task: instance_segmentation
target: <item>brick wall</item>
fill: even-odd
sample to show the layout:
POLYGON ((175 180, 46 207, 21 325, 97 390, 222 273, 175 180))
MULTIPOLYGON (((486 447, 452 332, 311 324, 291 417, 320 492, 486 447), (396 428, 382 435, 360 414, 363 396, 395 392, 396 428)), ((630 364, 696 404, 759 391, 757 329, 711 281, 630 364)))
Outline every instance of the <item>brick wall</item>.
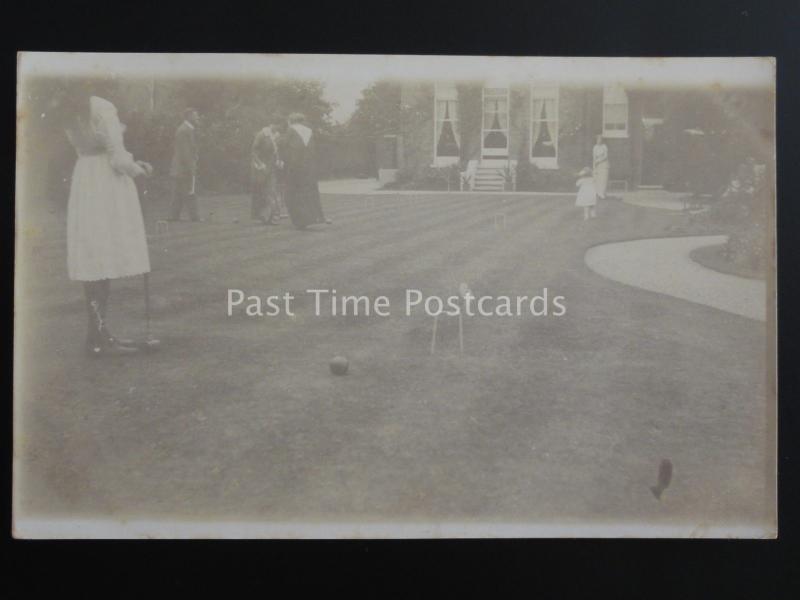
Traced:
MULTIPOLYGON (((592 151, 596 137, 602 130, 603 92, 601 86, 587 87, 563 85, 559 87, 559 121, 558 171, 570 176, 584 167, 592 165, 592 151)), ((434 162, 434 83, 429 83, 404 84, 401 95, 404 114, 402 135, 403 139, 402 167, 414 170, 430 167, 434 162)), ((468 160, 479 158, 482 113, 481 98, 482 84, 477 82, 462 82, 457 85, 459 101, 459 130, 461 145, 461 165, 465 166, 468 160)), ((510 91, 510 113, 509 156, 512 161, 528 160, 530 151, 530 117, 531 103, 529 82, 511 84, 510 91)), ((629 107, 629 138, 606 138, 610 158, 612 179, 627 179, 633 183, 638 167, 635 153, 638 133, 635 101, 631 100, 629 107)))
POLYGON ((434 83, 429 83, 404 84, 401 92, 402 128, 402 150, 400 167, 416 171, 433 165, 434 149, 433 113, 434 107, 434 83))

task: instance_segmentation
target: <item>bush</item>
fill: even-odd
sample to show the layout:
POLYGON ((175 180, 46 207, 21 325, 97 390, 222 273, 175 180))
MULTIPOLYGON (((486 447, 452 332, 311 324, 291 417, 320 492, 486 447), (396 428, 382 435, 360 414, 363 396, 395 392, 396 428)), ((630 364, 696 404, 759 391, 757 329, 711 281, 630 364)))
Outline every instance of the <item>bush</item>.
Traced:
POLYGON ((767 267, 767 237, 766 232, 762 226, 756 226, 732 233, 723 249, 723 255, 724 259, 734 265, 764 273, 767 267))
POLYGON ((761 177, 752 188, 744 187, 739 193, 728 193, 717 200, 703 216, 703 221, 728 232, 729 237, 721 252, 722 258, 736 271, 766 273, 770 257, 769 207, 772 200, 772 188, 771 177, 761 177))
POLYGON ((541 169, 534 164, 526 160, 520 160, 517 165, 516 172, 516 191, 571 192, 575 190, 575 182, 578 176, 564 169, 541 169))
POLYGON ((405 168, 399 170, 395 182, 384 186, 387 189, 431 191, 458 191, 461 167, 457 164, 445 167, 426 167, 416 170, 405 168))
POLYGON ((765 183, 758 186, 753 194, 742 194, 734 199, 719 201, 718 206, 730 205, 735 228, 730 235, 728 241, 723 250, 723 257, 733 264, 766 273, 770 253, 769 243, 770 237, 768 229, 767 208, 771 199, 771 192, 765 183))

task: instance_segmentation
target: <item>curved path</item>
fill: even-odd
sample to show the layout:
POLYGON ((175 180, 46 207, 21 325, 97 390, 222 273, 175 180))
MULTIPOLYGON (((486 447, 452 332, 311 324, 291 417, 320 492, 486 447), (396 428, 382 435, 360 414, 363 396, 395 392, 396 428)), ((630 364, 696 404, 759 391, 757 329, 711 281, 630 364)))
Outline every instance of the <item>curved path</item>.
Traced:
POLYGON ((715 271, 702 266, 690 259, 690 253, 697 248, 721 244, 727 240, 725 235, 634 240, 625 242, 605 244, 590 248, 585 255, 586 264, 594 271, 603 276, 622 283, 709 306, 735 314, 762 321, 766 321, 766 285, 764 281, 748 279, 715 271))

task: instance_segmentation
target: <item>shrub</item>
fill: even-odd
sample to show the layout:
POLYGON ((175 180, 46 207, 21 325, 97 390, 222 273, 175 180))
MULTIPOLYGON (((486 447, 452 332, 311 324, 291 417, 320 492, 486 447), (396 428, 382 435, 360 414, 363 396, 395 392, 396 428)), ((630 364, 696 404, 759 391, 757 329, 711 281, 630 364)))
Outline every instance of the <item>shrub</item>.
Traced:
POLYGON ((739 192, 725 195, 715 202, 705 214, 705 222, 719 226, 729 232, 729 238, 722 251, 722 257, 734 267, 739 266, 745 271, 766 272, 770 255, 769 207, 772 200, 772 188, 771 177, 765 176, 758 179, 752 189, 744 188, 739 192))
POLYGON ((516 187, 517 191, 535 191, 570 192, 575 189, 575 183, 577 176, 568 170, 562 169, 551 170, 547 169, 542 169, 527 160, 520 160, 517 165, 516 172, 516 187))
POLYGON ((461 167, 457 164, 445 167, 426 167, 416 170, 408 168, 403 168, 398 171, 395 182, 384 186, 387 189, 417 190, 424 191, 458 191, 461 167))

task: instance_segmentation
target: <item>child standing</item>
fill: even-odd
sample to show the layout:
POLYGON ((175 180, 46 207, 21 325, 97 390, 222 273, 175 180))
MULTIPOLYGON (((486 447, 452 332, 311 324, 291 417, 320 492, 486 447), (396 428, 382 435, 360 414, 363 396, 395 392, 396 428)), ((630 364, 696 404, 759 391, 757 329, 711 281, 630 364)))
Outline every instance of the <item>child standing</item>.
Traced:
POLYGON ((596 207, 597 199, 594 181, 591 170, 587 167, 580 171, 578 180, 576 184, 578 191, 576 201, 576 206, 583 207, 584 221, 596 217, 596 207))

